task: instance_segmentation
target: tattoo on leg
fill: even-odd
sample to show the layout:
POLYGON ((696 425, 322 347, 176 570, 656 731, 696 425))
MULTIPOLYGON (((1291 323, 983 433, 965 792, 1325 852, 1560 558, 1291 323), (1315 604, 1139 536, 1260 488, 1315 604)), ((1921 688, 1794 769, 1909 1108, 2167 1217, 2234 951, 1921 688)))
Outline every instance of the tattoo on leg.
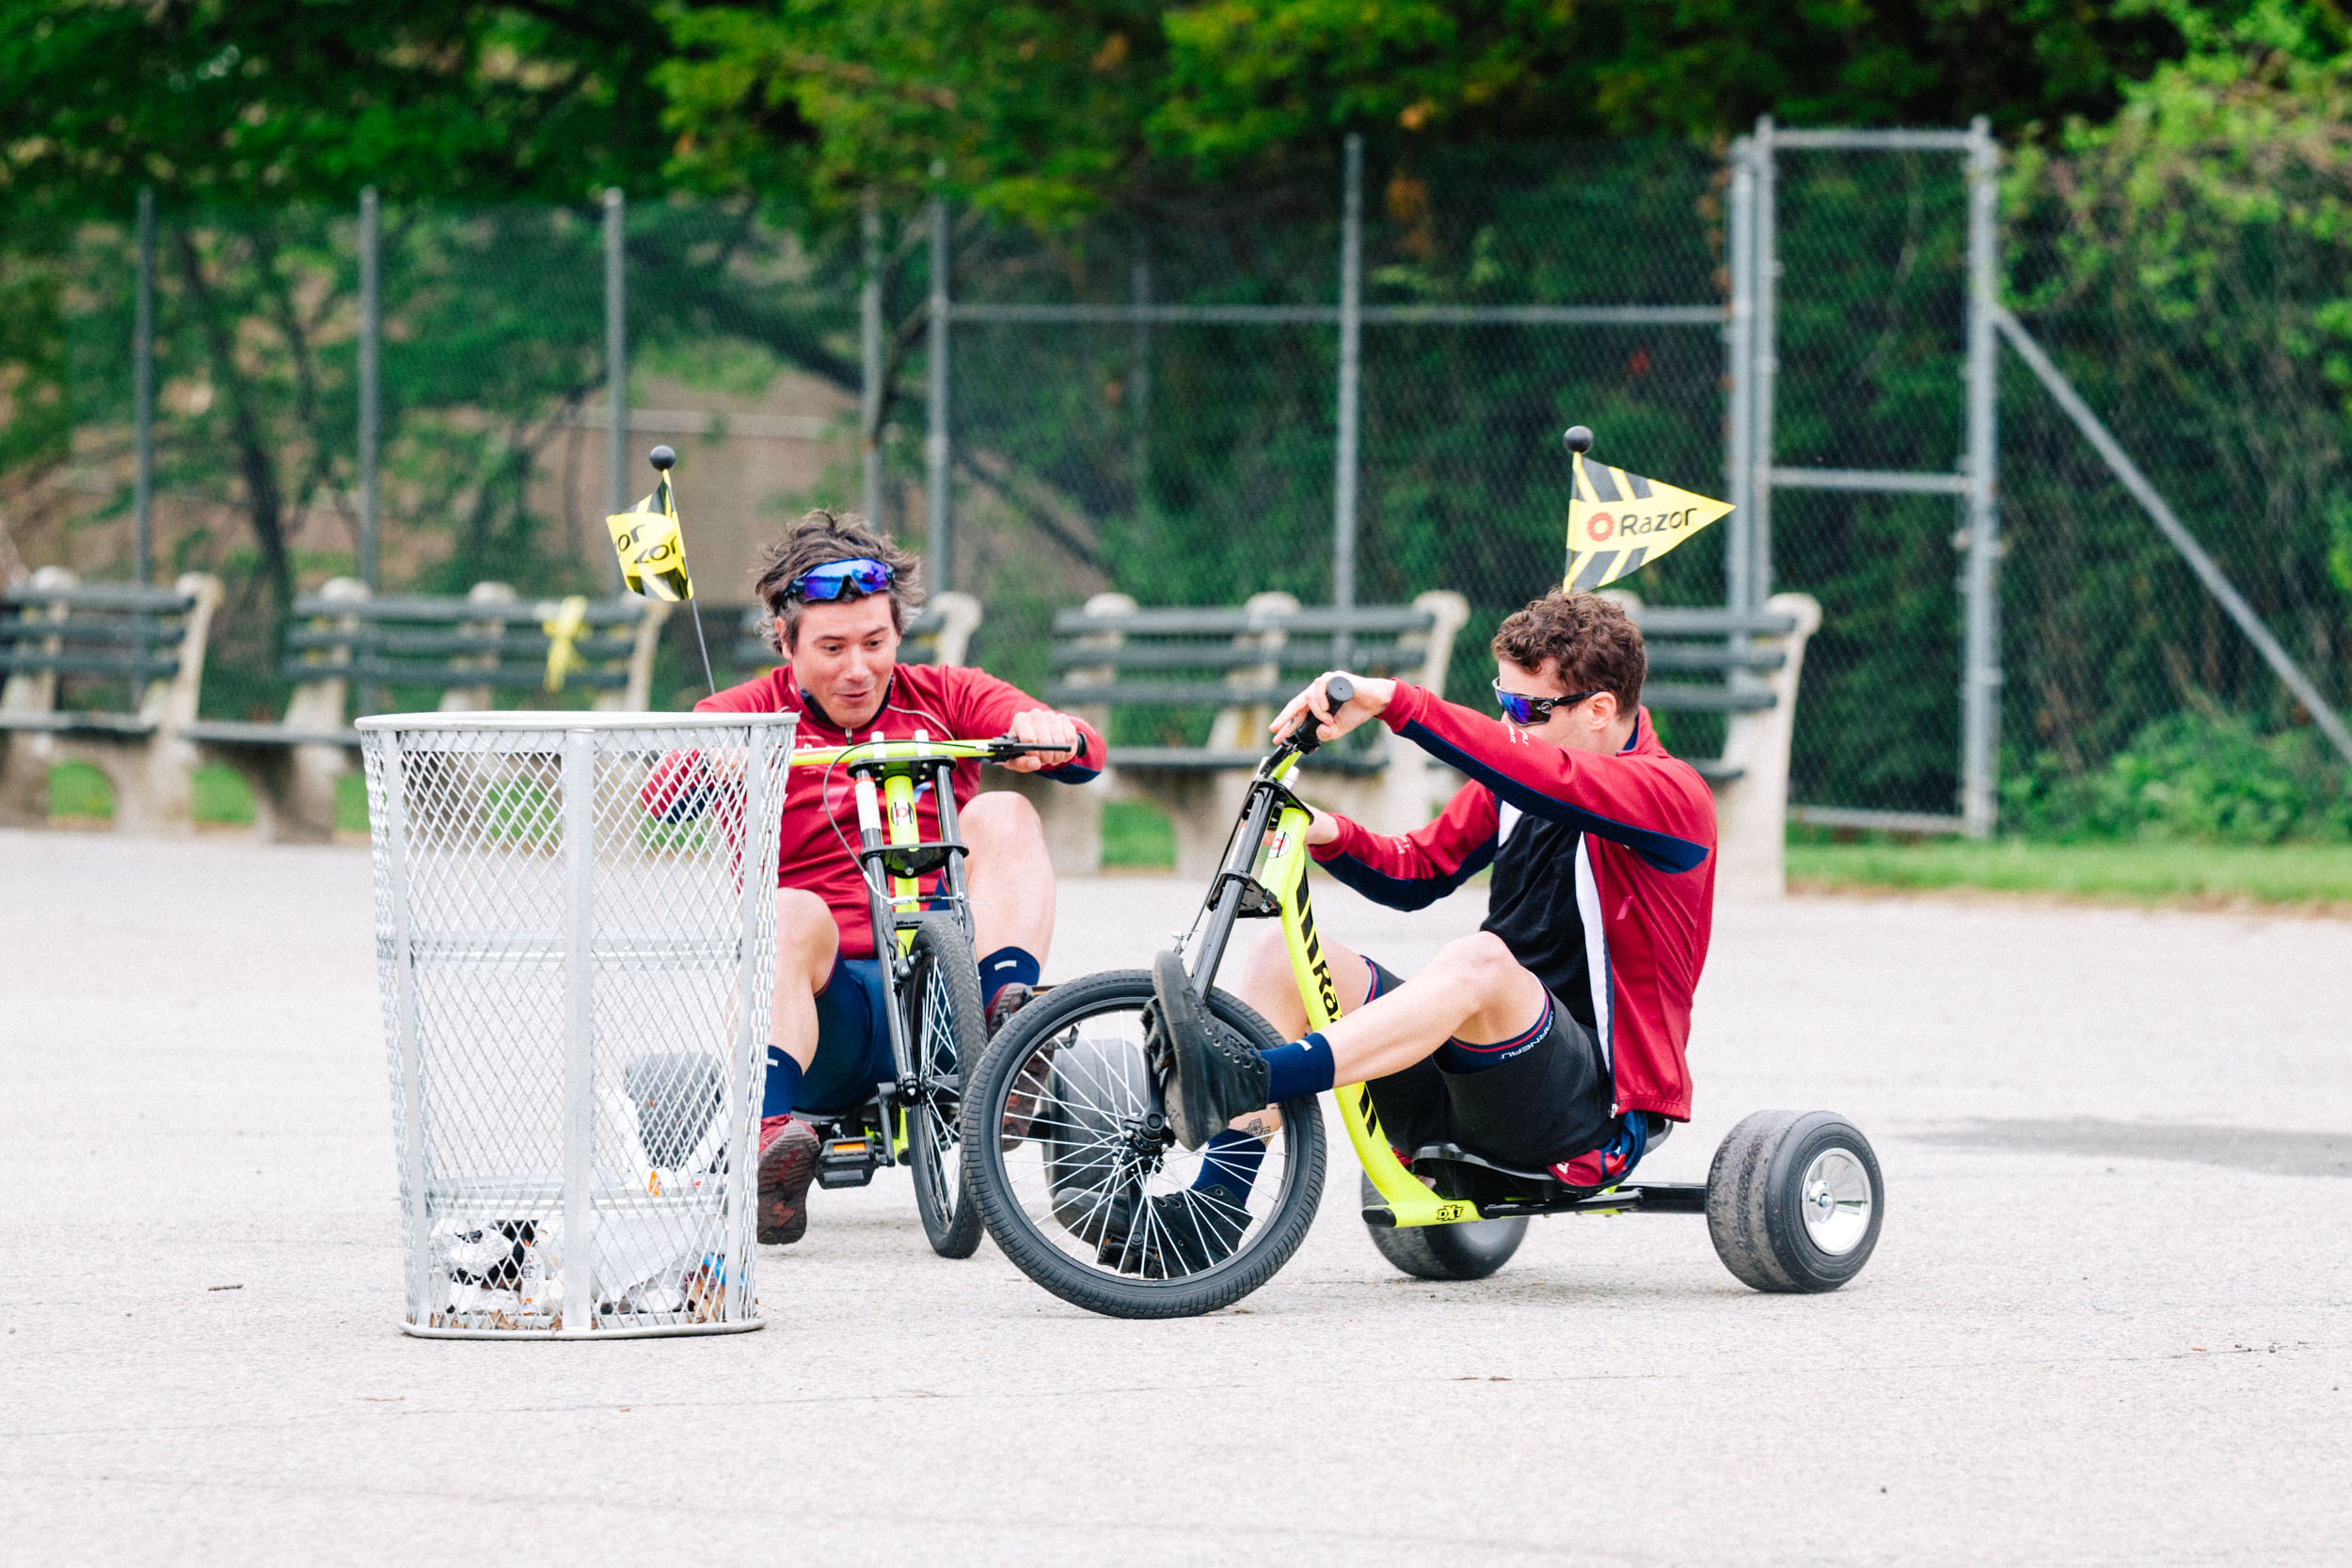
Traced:
POLYGON ((1263 1115, 1253 1115, 1240 1125, 1237 1130, 1249 1136, 1263 1140, 1268 1137, 1273 1130, 1273 1126, 1263 1115))

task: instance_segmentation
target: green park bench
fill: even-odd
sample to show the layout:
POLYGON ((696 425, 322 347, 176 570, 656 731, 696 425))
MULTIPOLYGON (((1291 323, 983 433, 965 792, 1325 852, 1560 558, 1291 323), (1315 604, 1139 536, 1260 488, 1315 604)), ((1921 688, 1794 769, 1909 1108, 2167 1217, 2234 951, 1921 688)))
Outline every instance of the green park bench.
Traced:
MULTIPOLYGON (((1100 807, 1106 797, 1141 798, 1165 810, 1174 826, 1180 874, 1212 876, 1249 775, 1268 746, 1266 727, 1280 705, 1314 674, 1341 664, 1364 673, 1389 675, 1442 689, 1455 638, 1469 615, 1461 594, 1437 591, 1404 606, 1303 607, 1288 593, 1259 593, 1241 607, 1139 608, 1127 594, 1101 594, 1054 621, 1053 677, 1043 695, 1057 707, 1079 713, 1112 736, 1110 766, 1099 788, 1024 788, 1045 817, 1059 866, 1081 873, 1100 867, 1100 807), (1131 743, 1137 727, 1171 732, 1163 743, 1131 743), (1206 718, 1206 735, 1200 745, 1171 737, 1175 732, 1200 731, 1206 718)), ((1453 774, 1379 728, 1351 746, 1330 748, 1312 758, 1311 795, 1331 808, 1401 829, 1424 821, 1458 783, 1453 774)))
POLYGON ((23 584, 0 590, 0 825, 29 826, 47 822, 49 769, 75 760, 97 768, 112 785, 117 826, 140 832, 185 832, 190 826, 190 762, 183 735, 195 717, 210 621, 222 591, 217 579, 201 574, 185 574, 169 588, 82 583, 66 568, 46 566, 23 584))
MULTIPOLYGON (((284 715, 278 721, 199 721, 183 732, 201 759, 233 768, 252 790, 261 835, 277 841, 320 841, 333 835, 337 780, 356 766, 360 739, 346 717, 356 687, 372 711, 381 692, 394 707, 425 702, 443 711, 480 710, 546 693, 548 657, 563 600, 520 600, 508 585, 480 582, 465 596, 374 595, 355 579, 338 578, 297 599, 284 642, 281 673, 296 685, 284 715)), ((627 596, 586 603, 571 644, 577 661, 564 673, 564 691, 591 690, 598 711, 644 711, 649 705, 654 653, 669 604, 627 596)))

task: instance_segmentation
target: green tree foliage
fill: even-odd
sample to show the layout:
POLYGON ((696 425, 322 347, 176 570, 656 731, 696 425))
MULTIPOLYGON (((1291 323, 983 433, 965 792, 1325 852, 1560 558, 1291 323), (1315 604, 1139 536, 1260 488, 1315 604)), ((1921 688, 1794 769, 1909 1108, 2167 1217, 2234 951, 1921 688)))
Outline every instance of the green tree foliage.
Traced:
MULTIPOLYGON (((2193 41, 2190 55, 2130 89, 2123 111, 2106 123, 2076 121, 2018 158, 2010 181, 2017 303, 2188 523, 2340 708, 2352 697, 2352 471, 2344 456, 2352 386, 2352 41, 2333 13, 2272 1, 2224 26, 2184 8, 2173 18, 2193 41)), ((2229 709, 2278 726, 2302 719, 2243 639, 2222 619, 2136 513, 2099 500, 2114 494, 2080 446, 2031 405, 2003 432, 2024 483, 2004 499, 2012 546, 2008 613, 2014 627, 2006 722, 2026 780, 2084 778, 2153 711, 2229 709)))

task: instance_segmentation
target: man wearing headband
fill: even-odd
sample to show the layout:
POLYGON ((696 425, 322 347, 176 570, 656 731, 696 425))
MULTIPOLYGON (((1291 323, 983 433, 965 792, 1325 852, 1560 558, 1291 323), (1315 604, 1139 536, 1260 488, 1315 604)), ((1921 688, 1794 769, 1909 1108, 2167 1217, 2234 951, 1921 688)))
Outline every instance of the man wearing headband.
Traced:
MULTIPOLYGON (((1367 1081, 1381 1129, 1405 1158, 1428 1144, 1453 1143, 1493 1163, 1586 1189, 1615 1185, 1692 1106, 1684 1045, 1711 923, 1716 830, 1711 793, 1694 768, 1666 752, 1639 701, 1647 664, 1640 631, 1614 603, 1556 590, 1506 619, 1493 639, 1499 720, 1401 681, 1353 676, 1354 697, 1334 710, 1321 677, 1282 710, 1274 733, 1312 722, 1327 740, 1375 718, 1470 779, 1435 820, 1392 836, 1318 810, 1307 833, 1314 859, 1338 879, 1390 908, 1422 909, 1491 867, 1484 924, 1407 981, 1320 933, 1343 1015, 1321 1032, 1309 1032, 1280 934, 1258 945, 1233 990, 1294 1042, 1261 1053, 1204 1027, 1200 1004, 1181 966, 1162 958, 1146 1026, 1170 1118, 1184 1147, 1211 1148, 1204 1164, 1240 1213, 1281 1101, 1367 1081)), ((1168 1225, 1183 1258, 1156 1259, 1168 1272, 1198 1272, 1229 1254, 1235 1238, 1168 1225)))
MULTIPOLYGON (((1094 728, 977 669, 898 663, 900 636, 918 603, 915 559, 870 530, 858 515, 812 510, 768 557, 756 585, 783 666, 696 704, 697 712, 797 712, 797 746, 824 749, 872 738, 985 738, 1005 735, 1068 750, 1029 754, 1004 765, 1073 784, 1094 779, 1105 759, 1105 740, 1094 728)), ((852 853, 860 835, 850 779, 844 770, 797 767, 788 770, 779 858, 775 988, 760 1139, 758 1235, 763 1243, 791 1243, 803 1235, 818 1141, 810 1126, 791 1114, 848 1110, 894 1074, 865 883, 852 853)), ((1017 793, 977 794, 980 764, 971 760, 953 771, 990 1034, 1032 995, 1055 925, 1056 885, 1038 813, 1017 793)), ((927 786, 917 805, 925 837, 938 836, 937 806, 927 786)), ((682 804, 692 792, 675 780, 669 791, 682 804)))

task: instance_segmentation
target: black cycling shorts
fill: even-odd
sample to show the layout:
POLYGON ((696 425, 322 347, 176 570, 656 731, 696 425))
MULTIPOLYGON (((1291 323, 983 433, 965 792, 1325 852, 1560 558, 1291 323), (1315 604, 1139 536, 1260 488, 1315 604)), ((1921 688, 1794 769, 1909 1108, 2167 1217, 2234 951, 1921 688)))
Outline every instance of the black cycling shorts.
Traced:
MULTIPOLYGON (((1597 1148, 1613 1133, 1613 1082, 1597 1037, 1554 995, 1551 1027, 1531 1050, 1469 1075, 1449 1072, 1438 1067, 1436 1053, 1400 1072, 1370 1082, 1373 1104, 1390 1144, 1409 1159, 1420 1147, 1449 1142, 1497 1164, 1534 1171, 1597 1148)), ((1371 997, 1381 995, 1403 982, 1370 958, 1374 980, 1371 997)))

